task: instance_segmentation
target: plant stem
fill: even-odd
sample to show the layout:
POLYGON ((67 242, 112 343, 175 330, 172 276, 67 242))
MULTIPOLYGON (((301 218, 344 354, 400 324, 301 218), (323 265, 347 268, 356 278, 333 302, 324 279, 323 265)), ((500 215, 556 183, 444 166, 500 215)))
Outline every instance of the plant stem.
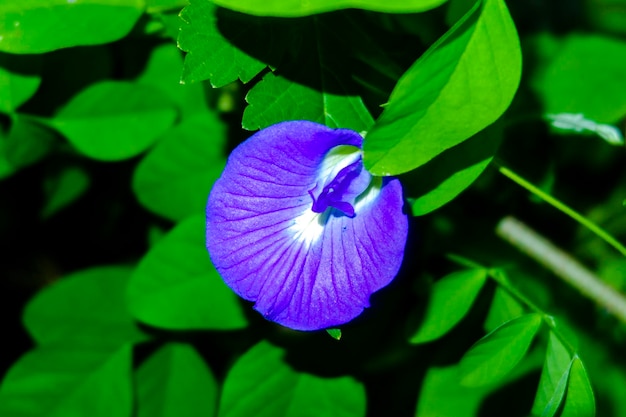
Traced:
POLYGON ((600 278, 571 256, 553 244, 528 226, 513 217, 506 217, 499 222, 495 232, 502 238, 543 265, 561 279, 580 291, 584 295, 610 312, 621 321, 626 323, 626 297, 600 280, 600 278))
POLYGON ((626 247, 623 245, 607 232, 599 226, 558 200, 532 184, 511 170, 503 166, 499 165, 499 172, 542 199, 575 220, 595 234, 617 250, 623 255, 626 256, 626 247))

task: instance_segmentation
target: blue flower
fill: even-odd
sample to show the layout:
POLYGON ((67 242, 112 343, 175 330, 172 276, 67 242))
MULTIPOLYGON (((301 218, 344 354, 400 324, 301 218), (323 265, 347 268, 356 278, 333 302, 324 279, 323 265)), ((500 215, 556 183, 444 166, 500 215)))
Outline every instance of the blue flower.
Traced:
POLYGON ((256 302, 254 307, 267 319, 297 330, 319 330, 343 324, 358 316, 369 304, 370 295, 388 284, 396 275, 402 262, 408 229, 407 215, 403 211, 403 197, 400 181, 390 177, 375 177, 365 170, 362 160, 362 137, 356 132, 345 129, 333 129, 308 121, 291 121, 277 124, 257 132, 232 152, 222 175, 211 190, 206 209, 206 245, 213 263, 227 284, 244 299, 256 302))

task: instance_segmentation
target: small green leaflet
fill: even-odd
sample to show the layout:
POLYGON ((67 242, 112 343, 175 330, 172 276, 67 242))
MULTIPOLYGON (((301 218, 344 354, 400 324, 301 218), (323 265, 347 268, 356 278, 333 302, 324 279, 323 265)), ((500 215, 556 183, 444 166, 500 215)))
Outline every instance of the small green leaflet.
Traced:
POLYGON ((326 331, 328 334, 328 335, 337 340, 340 340, 342 336, 342 334, 341 329, 335 328, 331 328, 333 329, 326 329, 326 331))
POLYGON ((347 8, 356 8, 391 13, 409 13, 422 12, 436 7, 446 2, 446 0, 311 0, 307 1, 297 0, 266 0, 262 1, 254 0, 213 0, 217 5, 229 8, 241 12, 255 15, 289 17, 296 17, 332 11, 347 8))
POLYGON ((553 417, 557 411, 565 392, 572 362, 571 355, 555 333, 551 331, 549 337, 546 356, 536 397, 532 410, 533 415, 539 415, 542 417, 553 417))
POLYGON ((10 113, 14 111, 22 104, 28 100, 37 90, 41 81, 40 73, 42 58, 36 55, 30 56, 18 56, 2 53, 0 53, 0 112, 10 113))
POLYGON ((469 311, 473 303, 486 281, 487 275, 486 271, 481 269, 454 272, 437 281, 433 286, 423 320, 420 326, 410 339, 410 343, 423 343, 435 340, 444 335, 458 323, 469 311))
POLYGON ((521 51, 515 27, 503 0, 480 0, 406 72, 397 84, 382 114, 366 137, 364 145, 364 162, 367 169, 375 175, 394 175, 407 172, 423 165, 445 150, 464 141, 498 119, 509 105, 517 89, 521 75, 521 51))
POLYGON ((90 178, 84 169, 77 166, 73 166, 69 165, 64 167, 58 172, 45 179, 44 184, 44 191, 46 195, 46 201, 40 212, 40 215, 44 220, 50 217, 79 198, 88 188, 90 183, 90 178))
POLYGON ((495 382, 503 377, 523 358, 542 323, 542 317, 538 314, 529 314, 517 318, 505 323, 475 343, 460 361, 461 373, 461 384, 469 386, 480 386, 495 382))
POLYGON ((578 356, 574 356, 571 366, 568 384, 562 411, 559 417, 591 417, 595 416, 595 400, 589 379, 581 360, 578 356))

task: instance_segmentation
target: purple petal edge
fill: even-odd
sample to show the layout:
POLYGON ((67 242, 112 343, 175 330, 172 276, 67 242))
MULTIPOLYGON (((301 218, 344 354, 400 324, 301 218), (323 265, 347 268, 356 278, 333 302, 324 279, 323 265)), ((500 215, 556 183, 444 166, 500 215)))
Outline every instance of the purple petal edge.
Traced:
POLYGON ((313 201, 310 191, 318 186, 320 165, 330 150, 343 144, 361 148, 362 138, 358 133, 345 129, 332 129, 309 121, 293 121, 280 123, 257 132, 233 151, 221 177, 214 185, 207 203, 206 245, 214 265, 227 284, 241 297, 255 302, 255 308, 268 319, 297 330, 318 330, 343 324, 355 318, 368 306, 370 295, 388 284, 396 275, 402 262, 408 230, 408 217, 403 211, 402 187, 397 179, 389 177, 376 180, 380 188, 372 187, 371 198, 356 199, 354 217, 332 207, 320 214, 311 215, 313 201))

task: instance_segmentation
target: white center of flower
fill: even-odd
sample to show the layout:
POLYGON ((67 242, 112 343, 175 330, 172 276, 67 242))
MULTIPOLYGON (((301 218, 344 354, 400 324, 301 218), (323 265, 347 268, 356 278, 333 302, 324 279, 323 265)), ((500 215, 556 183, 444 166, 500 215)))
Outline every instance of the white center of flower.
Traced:
POLYGON ((322 235, 324 228, 324 221, 328 213, 316 213, 308 208, 300 215, 296 218, 294 224, 288 229, 293 235, 294 240, 304 243, 307 248, 313 243, 322 235))

